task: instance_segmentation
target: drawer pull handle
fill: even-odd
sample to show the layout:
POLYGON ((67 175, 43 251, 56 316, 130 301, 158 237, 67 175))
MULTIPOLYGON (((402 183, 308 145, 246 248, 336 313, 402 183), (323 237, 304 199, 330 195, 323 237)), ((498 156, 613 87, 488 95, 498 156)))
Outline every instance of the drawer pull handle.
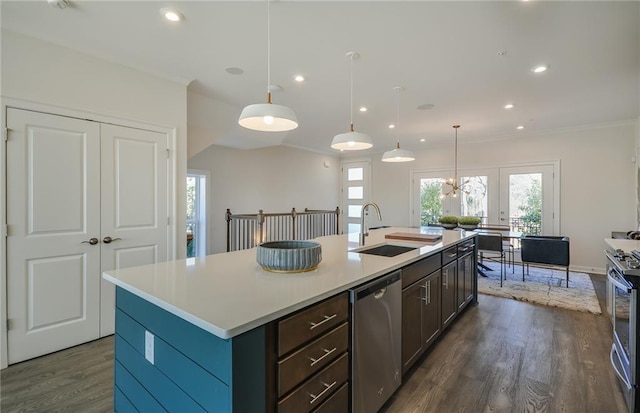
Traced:
POLYGON ((453 258, 457 256, 457 253, 449 253, 446 255, 450 258, 453 258))
POLYGON ((337 317, 337 313, 330 316, 324 315, 324 319, 318 323, 310 322, 311 326, 309 329, 312 330, 317 327, 322 325, 323 324, 336 317, 337 317))
POLYGON ((310 366, 313 366, 331 354, 337 350, 337 347, 334 347, 334 348, 330 350, 324 349, 322 350, 326 353, 320 357, 316 359, 309 357, 309 361, 310 359, 312 363, 311 362, 310 366))
POLYGON ((471 248, 469 247, 464 247, 466 248, 461 248, 460 250, 461 252, 465 252, 469 250, 471 248))
POLYGON ((317 395, 313 395, 315 394, 308 393, 311 398, 312 398, 309 403, 310 405, 312 404, 319 399, 328 391, 335 386, 337 382, 335 380, 333 383, 329 384, 322 382, 321 382, 325 388, 317 395))

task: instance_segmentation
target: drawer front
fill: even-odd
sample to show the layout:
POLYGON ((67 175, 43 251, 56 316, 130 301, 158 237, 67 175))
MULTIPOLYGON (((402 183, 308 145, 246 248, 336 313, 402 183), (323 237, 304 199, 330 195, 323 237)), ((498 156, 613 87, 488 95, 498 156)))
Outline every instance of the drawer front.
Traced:
POLYGON ((449 263, 457 259, 457 246, 453 246, 443 251, 442 256, 442 261, 443 259, 442 265, 444 266, 449 263))
POLYGON ((279 403, 278 408, 278 413, 296 413, 309 412, 319 406, 326 400, 348 380, 349 369, 348 358, 348 353, 344 353, 341 357, 326 368, 307 381, 279 403))
POLYGON ((349 385, 350 384, 346 383, 336 392, 313 413, 349 413, 349 385))
POLYGON ((311 343, 282 360, 278 362, 278 397, 281 397, 310 376, 321 370, 348 349, 349 333, 348 323, 345 323, 322 337, 311 343))
POLYGON ((427 275, 441 268, 442 264, 441 259, 441 253, 436 254, 402 268, 402 287, 405 288, 427 275))
POLYGON ((469 240, 462 243, 458 245, 458 251, 457 249, 458 256, 460 256, 464 255, 473 251, 474 246, 474 242, 473 240, 469 240))
POLYGON ((278 356, 282 356, 308 341, 332 329, 343 322, 348 319, 348 293, 344 293, 335 297, 297 313, 283 320, 278 323, 278 356))

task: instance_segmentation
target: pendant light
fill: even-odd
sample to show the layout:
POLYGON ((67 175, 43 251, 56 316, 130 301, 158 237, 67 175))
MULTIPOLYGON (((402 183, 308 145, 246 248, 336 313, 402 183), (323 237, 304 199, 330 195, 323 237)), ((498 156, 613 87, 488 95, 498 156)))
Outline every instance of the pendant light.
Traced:
POLYGON ((271 55, 270 44, 270 1, 267 0, 267 103, 250 104, 244 108, 237 123, 246 128, 259 131, 280 132, 294 130, 298 125, 297 118, 293 110, 286 106, 271 103, 271 93, 270 88, 271 82, 270 59, 271 55))
POLYGON ((400 148, 399 138, 400 120, 400 92, 403 88, 401 86, 397 86, 393 88, 397 93, 397 99, 396 128, 395 126, 396 134, 396 148, 392 150, 384 152, 381 160, 384 162, 407 162, 414 161, 415 157, 411 151, 405 150, 400 148))
POLYGON ((453 125, 455 132, 455 139, 454 172, 454 178, 450 178, 444 182, 445 184, 450 186, 450 190, 441 196, 443 198, 450 195, 455 198, 458 196, 458 192, 463 192, 468 195, 471 192, 464 186, 470 182, 467 180, 460 185, 458 185, 457 164, 457 152, 458 147, 457 142, 457 135, 460 125, 453 125))
POLYGON ((351 115, 350 128, 349 132, 336 135, 333 139, 331 145, 332 149, 345 150, 362 150, 371 148, 373 145, 371 139, 368 135, 354 131, 353 118, 353 60, 358 59, 360 55, 356 52, 348 52, 345 56, 351 60, 350 85, 350 111, 351 115))

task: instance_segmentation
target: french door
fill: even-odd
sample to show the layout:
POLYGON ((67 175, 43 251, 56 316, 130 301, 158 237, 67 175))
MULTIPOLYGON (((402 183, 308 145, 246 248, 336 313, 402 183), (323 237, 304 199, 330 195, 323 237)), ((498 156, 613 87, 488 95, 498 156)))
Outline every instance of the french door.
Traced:
POLYGON ((549 164, 545 165, 536 165, 500 168, 500 201, 497 222, 504 225, 510 225, 514 230, 534 235, 543 234, 549 235, 556 234, 559 230, 559 225, 556 221, 556 183, 554 179, 554 165, 549 164))
POLYGON ((102 280, 102 271, 167 260, 168 233, 167 222, 168 210, 166 134, 105 124, 78 119, 10 108, 7 112, 7 126, 10 131, 7 143, 7 276, 8 362, 14 363, 98 338, 113 333, 114 315, 114 286, 102 280))
POLYGON ((413 225, 419 226, 438 222, 438 218, 443 215, 466 216, 477 216, 486 224, 509 225, 515 230, 531 234, 554 234, 559 232, 559 223, 557 219, 559 207, 559 200, 557 164, 551 163, 520 166, 461 170, 458 184, 462 186, 462 190, 453 195, 450 191, 451 187, 445 182, 448 177, 449 171, 414 172, 412 177, 413 225))

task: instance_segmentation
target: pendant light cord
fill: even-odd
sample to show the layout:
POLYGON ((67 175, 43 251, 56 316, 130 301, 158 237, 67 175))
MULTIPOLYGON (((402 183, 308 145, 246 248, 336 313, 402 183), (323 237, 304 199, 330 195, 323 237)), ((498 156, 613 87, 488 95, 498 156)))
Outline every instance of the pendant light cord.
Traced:
POLYGON ((401 88, 400 87, 396 87, 397 93, 397 110, 396 131, 397 147, 399 150, 400 146, 399 141, 400 119, 400 92, 401 88))
POLYGON ((350 110, 350 131, 354 132, 353 121, 353 63, 354 57, 353 53, 350 57, 350 110))
MULTIPOLYGON (((271 28, 270 19, 270 0, 267 0, 267 91, 269 96, 270 94, 270 89, 269 91, 271 73, 270 70, 270 62, 271 52, 270 48, 271 36, 270 31, 271 33, 270 26, 271 28)), ((270 95, 268 100, 270 101, 270 95)))

